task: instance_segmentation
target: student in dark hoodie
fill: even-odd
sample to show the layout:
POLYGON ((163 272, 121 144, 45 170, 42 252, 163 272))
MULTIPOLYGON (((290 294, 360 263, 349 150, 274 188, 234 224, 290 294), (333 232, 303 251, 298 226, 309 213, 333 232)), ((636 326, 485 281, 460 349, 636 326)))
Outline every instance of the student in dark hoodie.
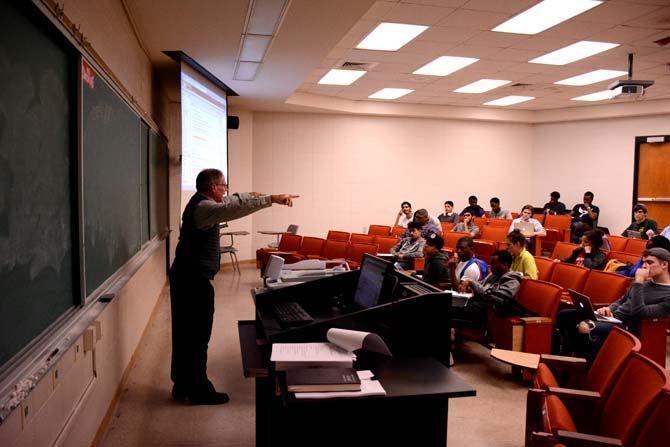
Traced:
POLYGON ((581 243, 567 258, 554 260, 577 265, 592 269, 601 270, 605 267, 606 261, 606 254, 600 250, 603 245, 602 231, 598 230, 592 230, 586 232, 581 238, 581 243))
POLYGON ((441 251, 444 245, 444 241, 441 236, 431 232, 426 239, 423 249, 425 260, 424 272, 422 277, 423 281, 435 286, 442 288, 449 283, 450 276, 447 267, 447 255, 441 251))

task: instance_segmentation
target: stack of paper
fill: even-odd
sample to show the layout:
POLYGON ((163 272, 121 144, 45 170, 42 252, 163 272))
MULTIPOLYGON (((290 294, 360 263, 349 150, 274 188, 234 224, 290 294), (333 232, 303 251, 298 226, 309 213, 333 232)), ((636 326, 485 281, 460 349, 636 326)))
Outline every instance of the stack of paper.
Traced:
POLYGON ((312 399, 335 398, 348 398, 372 396, 385 396, 386 392, 378 380, 372 380, 373 376, 372 372, 368 370, 357 371, 361 384, 361 391, 325 392, 294 393, 297 399, 312 399))
POLYGON ((275 367, 278 371, 296 368, 321 367, 330 367, 351 368, 356 357, 354 353, 345 350, 331 343, 274 343, 272 347, 271 361, 275 363, 275 367))

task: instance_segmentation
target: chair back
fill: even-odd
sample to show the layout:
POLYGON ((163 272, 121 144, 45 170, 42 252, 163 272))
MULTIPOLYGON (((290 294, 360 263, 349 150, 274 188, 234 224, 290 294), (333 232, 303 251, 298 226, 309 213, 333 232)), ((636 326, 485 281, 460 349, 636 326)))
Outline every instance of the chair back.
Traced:
POLYGON ((636 264, 640 259, 641 256, 628 253, 624 252, 614 251, 610 251, 608 258, 610 260, 615 259, 619 261, 632 264, 636 264))
POLYGON ((389 253, 391 248, 395 246, 401 239, 395 237, 389 236, 375 236, 373 243, 378 245, 378 253, 389 253))
POLYGON ((584 386, 587 390, 599 392, 605 399, 608 396, 614 383, 632 352, 640 352, 641 346, 640 340, 629 332, 618 327, 614 327, 596 356, 589 370, 585 379, 584 386))
POLYGON ((549 282, 554 268, 556 264, 553 260, 545 257, 539 257, 534 257, 535 261, 538 271, 538 280, 545 281, 549 282))
POLYGON ((454 252, 457 243, 460 238, 465 237, 469 237, 471 234, 464 232, 451 232, 443 234, 444 243, 444 247, 450 249, 454 252))
POLYGON ((302 240, 302 244, 298 250, 297 249, 298 253, 304 256, 316 255, 317 256, 321 254, 325 240, 321 238, 309 237, 305 236, 302 240))
POLYGON ((350 237, 350 233, 341 231, 330 230, 327 235, 327 240, 341 241, 348 242, 350 237))
POLYGON ((299 226, 295 224, 290 224, 287 228, 286 232, 289 233, 296 235, 297 233, 299 226))
POLYGON ((620 439, 623 445, 632 445, 643 421, 651 410, 653 404, 663 388, 668 382, 667 372, 658 364, 638 353, 633 353, 615 383, 611 392, 603 405, 600 420, 600 427, 599 434, 620 439))
POLYGON ((658 446, 666 444, 670 438, 670 388, 665 387, 661 392, 655 403, 651 412, 643 424, 635 443, 635 447, 639 447, 658 446))
POLYGON ((474 217, 474 224, 480 228, 480 232, 482 227, 486 225, 487 225, 488 219, 485 217, 474 217))
POLYGON ((454 226, 454 223, 452 222, 440 222, 443 235, 451 231, 454 226))
POLYGON ((323 246, 321 257, 327 259, 344 259, 347 252, 348 242, 343 241, 331 240, 327 239, 323 246))
POLYGON ((368 234, 370 235, 387 236, 389 235, 391 231, 391 227, 390 226, 378 225, 370 225, 369 227, 368 234))
POLYGON ((508 221, 508 225, 506 227, 496 226, 487 225, 481 228, 480 238, 483 239, 496 242, 504 242, 506 238, 508 233, 509 227, 511 221, 508 221))
POLYGON ((301 236, 290 233, 283 233, 281 237, 280 241, 278 245, 278 251, 297 251, 301 244, 302 240, 301 236))
POLYGON ((545 216, 547 216, 543 213, 539 213, 537 214, 532 214, 532 218, 536 219, 537 220, 544 226, 545 216))
POLYGON ((360 264, 364 254, 376 254, 378 249, 378 245, 369 243, 359 243, 353 242, 349 244, 346 252, 345 259, 348 261, 352 261, 358 264, 360 264))
POLYGON ((630 282, 628 278, 617 273, 605 272, 597 270, 591 270, 589 273, 583 288, 582 293, 589 297, 594 307, 601 307, 610 304, 624 295, 629 286, 630 282))
POLYGON ((525 279, 521 282, 521 286, 517 295, 517 300, 520 305, 542 317, 547 317, 554 320, 557 312, 562 290, 559 286, 548 282, 537 280, 525 279))
POLYGON ((401 226, 394 226, 391 231, 391 234, 392 236, 401 237, 404 235, 407 230, 407 229, 401 226))
POLYGON ((474 239, 473 244, 473 250, 475 257, 484 261, 490 265, 493 253, 498 250, 498 243, 491 241, 479 239, 474 239))
POLYGON ((372 244, 374 240, 374 236, 373 235, 357 233, 352 233, 349 240, 352 243, 359 243, 372 244))
POLYGON ((571 227, 571 218, 566 215, 558 215, 546 214, 544 222, 544 227, 547 228, 562 230, 569 230, 571 227))
POLYGON ((588 275, 590 270, 586 267, 565 263, 556 263, 551 276, 550 282, 558 285, 566 290, 571 289, 581 293, 582 292, 588 275))
POLYGON ((490 226, 499 227, 503 227, 507 229, 509 229, 509 228, 511 221, 510 219, 494 218, 489 218, 488 221, 487 225, 490 226))
POLYGON ((552 252, 551 257, 553 259, 561 259, 569 257, 572 253, 574 249, 579 245, 566 242, 557 242, 552 252))
POLYGON ((628 238, 624 252, 636 255, 641 256, 646 247, 647 240, 640 239, 628 238))
POLYGON ((611 251, 624 252, 628 238, 616 235, 611 234, 606 236, 609 242, 611 251))

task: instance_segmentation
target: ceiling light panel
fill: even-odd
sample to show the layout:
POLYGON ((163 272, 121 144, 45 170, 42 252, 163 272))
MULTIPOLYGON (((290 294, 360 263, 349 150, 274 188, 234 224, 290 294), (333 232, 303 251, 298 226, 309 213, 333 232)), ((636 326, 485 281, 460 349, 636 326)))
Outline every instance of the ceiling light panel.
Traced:
POLYGON ((239 59, 241 61, 262 62, 268 47, 272 39, 272 36, 268 36, 247 34, 243 37, 242 46, 239 59))
POLYGON ((484 103, 484 105, 499 106, 506 106, 520 103, 528 101, 535 99, 535 97, 525 96, 519 96, 511 95, 513 96, 508 96, 484 103))
POLYGON ((367 97, 373 99, 384 99, 388 100, 392 99, 396 99, 406 95, 414 91, 414 90, 410 89, 394 88, 384 88, 367 97))
POLYGON ((361 70, 352 70, 332 69, 322 77, 318 82, 318 84, 336 85, 350 85, 368 72, 361 70))
POLYGON ((360 49, 390 51, 396 51, 425 31, 429 27, 419 25, 405 24, 384 22, 380 24, 355 47, 360 49))
POLYGON ((478 61, 480 59, 464 57, 442 56, 432 61, 413 72, 413 74, 422 75, 446 76, 472 64, 478 61))
POLYGON ((234 80, 247 81, 253 81, 255 78, 258 70, 260 66, 260 63, 253 62, 249 62, 239 61, 234 76, 234 80))
POLYGON ((605 90, 589 94, 576 97, 570 99, 577 101, 596 101, 609 100, 613 98, 616 92, 612 90, 605 90))
POLYGON ((512 82, 508 80, 482 79, 472 83, 459 88, 453 91, 459 93, 481 93, 486 92, 507 84, 512 82))
POLYGON ((578 86, 582 86, 591 84, 618 77, 627 75, 627 71, 600 69, 562 80, 555 82, 554 84, 578 86))
POLYGON ((254 0, 253 5, 246 32, 251 34, 268 35, 273 35, 278 27, 281 20, 286 3, 286 0, 254 0))
POLYGON ((581 41, 554 51, 529 61, 531 63, 554 65, 565 65, 575 61, 583 59, 619 46, 619 44, 614 43, 587 41, 581 41))
POLYGON ((492 31, 499 32, 522 34, 530 35, 539 33, 558 24, 578 15, 603 3, 602 1, 590 0, 545 0, 541 2, 492 29, 492 31))

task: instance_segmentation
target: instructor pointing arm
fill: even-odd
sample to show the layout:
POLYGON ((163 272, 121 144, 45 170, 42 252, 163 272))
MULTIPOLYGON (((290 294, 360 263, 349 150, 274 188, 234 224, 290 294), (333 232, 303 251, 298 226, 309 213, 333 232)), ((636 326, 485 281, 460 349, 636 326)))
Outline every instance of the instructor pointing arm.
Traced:
POLYGON ((211 334, 214 311, 214 290, 210 282, 220 268, 219 223, 240 218, 270 206, 274 203, 292 207, 293 199, 300 196, 287 194, 269 195, 257 193, 237 193, 225 196, 228 188, 223 173, 216 169, 205 169, 198 174, 196 181, 197 192, 190 199, 183 212, 175 258, 169 273, 172 317, 172 362, 171 377, 174 384, 172 394, 175 400, 188 400, 191 404, 208 405, 224 404, 229 400, 228 396, 215 390, 206 373, 207 349, 211 334))

